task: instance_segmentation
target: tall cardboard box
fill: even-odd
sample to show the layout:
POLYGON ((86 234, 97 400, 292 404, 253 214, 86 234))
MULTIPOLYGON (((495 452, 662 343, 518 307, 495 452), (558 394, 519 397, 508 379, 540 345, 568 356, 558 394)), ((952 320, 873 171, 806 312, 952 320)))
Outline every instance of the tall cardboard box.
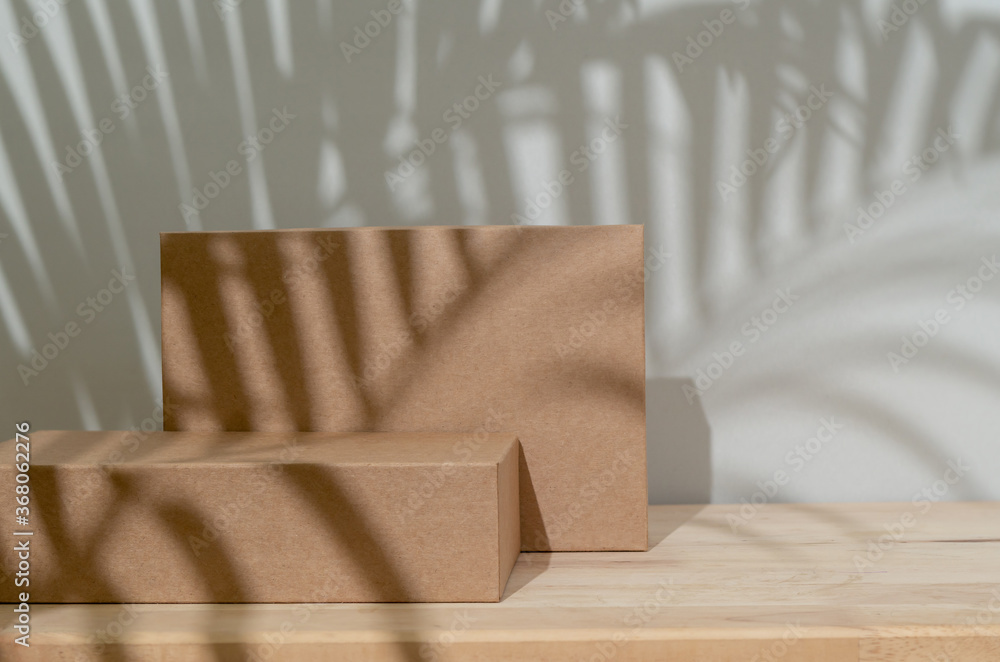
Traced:
POLYGON ((645 550, 647 545, 643 325, 644 260, 642 226, 531 227, 480 226, 162 234, 161 241, 164 394, 166 430, 373 431, 517 431, 522 448, 520 463, 521 540, 523 550, 645 550))

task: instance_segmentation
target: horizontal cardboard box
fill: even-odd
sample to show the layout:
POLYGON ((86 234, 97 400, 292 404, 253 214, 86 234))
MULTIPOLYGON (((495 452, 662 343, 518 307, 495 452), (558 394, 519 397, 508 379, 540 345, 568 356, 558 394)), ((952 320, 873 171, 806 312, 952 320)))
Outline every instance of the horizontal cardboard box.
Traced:
MULTIPOLYGON (((13 503, 1 510, 0 523, 6 532, 32 530, 35 535, 14 537, 14 544, 29 544, 30 587, 15 587, 16 555, 5 554, 0 599, 9 602, 28 590, 31 602, 202 603, 398 602, 496 602, 500 598, 519 550, 516 437, 512 434, 487 435, 471 446, 463 435, 407 433, 218 433, 38 432, 30 435, 29 526, 15 523, 13 503)), ((15 441, 0 443, 0 494, 15 494, 15 441)))
POLYGON ((643 318, 644 262, 642 226, 525 227, 521 225, 161 234, 163 368, 166 430, 468 431, 516 430, 521 445, 520 488, 522 550, 646 550, 645 363, 643 318))

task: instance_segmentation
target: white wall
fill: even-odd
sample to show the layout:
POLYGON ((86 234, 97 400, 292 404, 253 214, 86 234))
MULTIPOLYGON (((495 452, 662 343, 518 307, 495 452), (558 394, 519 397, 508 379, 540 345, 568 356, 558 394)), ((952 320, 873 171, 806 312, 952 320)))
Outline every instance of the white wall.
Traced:
POLYGON ((125 428, 153 422, 159 397, 159 231, 369 225, 509 223, 565 167, 575 178, 533 222, 551 224, 644 223, 648 246, 671 254, 647 285, 650 501, 740 501, 781 470, 789 477, 772 501, 908 500, 944 476, 949 460, 972 466, 943 498, 1000 499, 997 397, 1000 390, 1000 277, 961 304, 950 291, 976 275, 980 260, 1000 252, 1000 6, 989 2, 926 2, 884 37, 878 21, 893 18, 887 2, 776 0, 725 2, 507 2, 411 2, 347 62, 342 48, 387 2, 192 0, 70 0, 35 34, 11 37, 43 2, 0 0, 0 342, 0 399, 5 421, 30 419, 35 428, 125 428), (385 172, 438 127, 448 139, 406 181, 390 189, 385 172), (949 320, 909 362, 894 370, 886 356, 941 308, 949 320), (186 219, 179 208, 234 159, 240 170, 203 211, 186 219), (37 376, 17 371, 70 321, 81 330, 37 376), (584 170, 572 154, 618 115, 628 127, 584 170), (884 215, 851 241, 846 226, 897 179, 899 193, 884 215), (950 128, 957 138, 915 182, 905 162, 950 128), (105 118, 102 145, 67 173, 52 166, 105 118), (774 148, 760 171, 725 193, 719 187, 752 150, 774 148), (239 145, 283 109, 295 116, 262 152, 239 145), (501 85, 460 124, 448 110, 491 76, 501 85), (137 277, 98 314, 88 303, 122 267, 137 277), (815 434, 825 418, 840 426, 830 440, 797 457, 787 455, 815 434), (781 125, 781 116, 810 101, 811 88, 821 91, 802 126, 781 125), (144 98, 127 111, 118 97, 132 87, 144 98), (685 63, 689 39, 710 44, 685 63), (770 313, 778 289, 795 302, 770 313), (169 74, 139 89, 150 67, 169 74), (755 334, 755 317, 774 322, 755 334), (739 356, 724 356, 737 341, 739 356))

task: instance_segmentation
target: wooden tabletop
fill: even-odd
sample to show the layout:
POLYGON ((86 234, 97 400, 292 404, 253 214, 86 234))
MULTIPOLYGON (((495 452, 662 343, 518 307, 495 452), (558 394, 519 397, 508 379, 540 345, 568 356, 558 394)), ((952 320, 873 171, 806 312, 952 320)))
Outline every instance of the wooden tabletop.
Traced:
POLYGON ((650 507, 650 551, 645 553, 521 553, 501 603, 460 605, 31 605, 31 648, 14 645, 12 607, 1 608, 0 658, 7 660, 279 661, 358 660, 550 660, 623 661, 668 660, 821 662, 1000 661, 1000 503, 936 503, 909 504, 767 505, 754 511, 734 505, 650 507), (119 642, 114 648, 99 643, 103 639, 119 642))

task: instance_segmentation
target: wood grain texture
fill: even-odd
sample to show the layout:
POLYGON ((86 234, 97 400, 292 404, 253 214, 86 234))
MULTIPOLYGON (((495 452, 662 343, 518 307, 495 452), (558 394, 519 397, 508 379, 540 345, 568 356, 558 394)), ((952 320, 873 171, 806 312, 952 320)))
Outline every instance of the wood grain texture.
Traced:
POLYGON ((469 605, 153 605, 33 606, 31 649, 12 645, 11 609, 3 609, 2 660, 146 660, 186 662, 216 660, 318 661, 323 660, 552 660, 621 661, 686 660, 768 662, 975 662, 1000 660, 1000 503, 939 503, 924 507, 906 504, 766 505, 734 531, 730 523, 736 505, 650 507, 650 551, 646 553, 521 553, 501 603, 469 605), (108 637, 115 645, 102 647, 99 637, 108 637), (899 531, 897 522, 913 522, 899 531))

